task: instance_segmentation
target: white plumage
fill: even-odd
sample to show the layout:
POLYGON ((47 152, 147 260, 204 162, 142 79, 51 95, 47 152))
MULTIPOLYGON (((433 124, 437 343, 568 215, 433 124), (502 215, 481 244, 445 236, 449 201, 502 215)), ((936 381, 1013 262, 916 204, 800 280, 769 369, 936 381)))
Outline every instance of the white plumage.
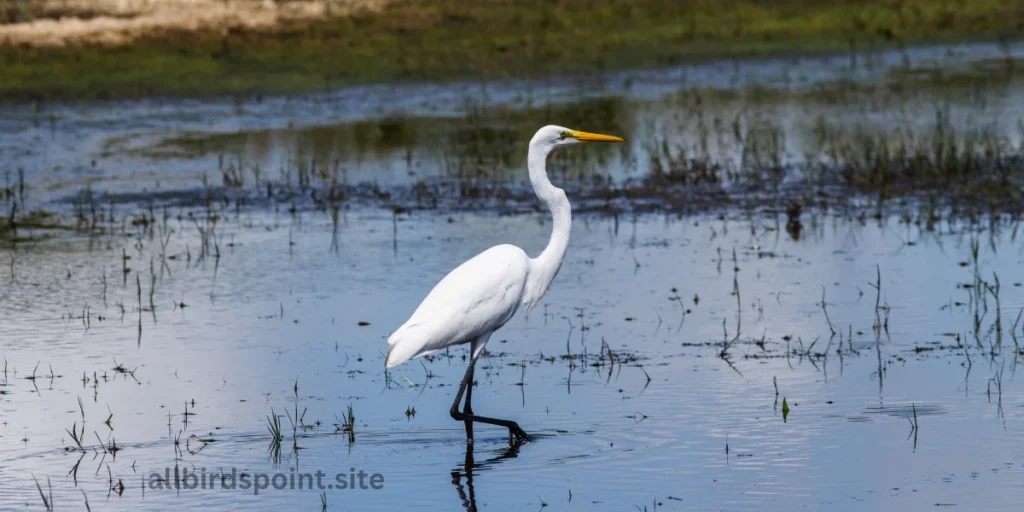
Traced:
POLYGON ((516 246, 506 244, 493 247, 465 262, 445 276, 432 290, 407 321, 388 338, 387 368, 391 368, 415 358, 450 346, 472 342, 484 334, 495 331, 513 317, 520 305, 529 271, 529 258, 524 251, 516 246))

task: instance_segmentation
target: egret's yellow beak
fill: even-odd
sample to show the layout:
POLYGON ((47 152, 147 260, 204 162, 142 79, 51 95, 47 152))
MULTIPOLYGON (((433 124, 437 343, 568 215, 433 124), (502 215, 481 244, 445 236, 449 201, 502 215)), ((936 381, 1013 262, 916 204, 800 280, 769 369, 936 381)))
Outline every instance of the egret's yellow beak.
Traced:
POLYGON ((586 132, 571 130, 569 132, 571 136, 581 142, 624 142, 624 139, 616 136, 606 135, 586 132))

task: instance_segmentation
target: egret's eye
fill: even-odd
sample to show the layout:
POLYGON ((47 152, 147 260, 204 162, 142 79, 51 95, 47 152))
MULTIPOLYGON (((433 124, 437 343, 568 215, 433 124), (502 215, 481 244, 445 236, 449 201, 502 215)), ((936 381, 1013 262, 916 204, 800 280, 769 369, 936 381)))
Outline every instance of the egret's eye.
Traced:
POLYGON ((567 131, 561 131, 559 135, 559 140, 564 140, 569 137, 570 137, 570 133, 567 131))

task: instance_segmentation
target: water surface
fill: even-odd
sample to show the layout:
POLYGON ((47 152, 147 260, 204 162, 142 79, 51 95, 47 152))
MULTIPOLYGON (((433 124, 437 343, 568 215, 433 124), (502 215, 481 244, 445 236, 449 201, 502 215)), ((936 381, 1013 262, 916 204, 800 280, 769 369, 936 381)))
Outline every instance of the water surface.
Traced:
POLYGON ((472 505, 491 509, 645 507, 754 510, 832 506, 854 509, 904 509, 951 503, 970 509, 1010 510, 1019 499, 1016 357, 1008 332, 994 357, 994 298, 990 297, 979 340, 974 340, 973 272, 971 240, 981 240, 980 272, 1001 276, 1000 306, 1004 332, 1024 303, 1013 274, 1022 256, 1008 226, 994 232, 953 224, 929 233, 892 219, 863 224, 854 219, 818 216, 798 240, 774 228, 774 218, 673 218, 646 216, 629 223, 591 216, 576 220, 567 264, 541 305, 495 334, 477 372, 476 411, 515 419, 538 438, 504 460, 505 432, 478 426, 472 486, 467 488, 464 431, 446 415, 464 366, 463 351, 395 369, 387 386, 383 370, 385 339, 451 265, 494 243, 511 241, 537 253, 550 227, 542 216, 416 215, 397 222, 373 209, 346 212, 332 250, 333 224, 321 215, 249 213, 224 221, 222 256, 197 261, 198 234, 190 225, 170 220, 166 264, 148 237, 63 238, 16 249, 5 276, 2 338, 8 369, 4 387, 1 478, 7 503, 41 504, 31 478, 49 479, 60 507, 81 506, 83 490, 93 507, 164 509, 205 506, 317 508, 322 500, 318 491, 157 490, 141 488, 152 473, 172 469, 347 473, 350 468, 385 475, 383 490, 326 491, 329 508, 395 508, 414 496, 428 508, 449 509, 472 505), (299 427, 294 444, 289 419, 278 459, 266 427, 267 415, 297 408, 308 428, 299 427), (67 474, 82 456, 65 430, 81 424, 80 397, 85 411, 86 451, 75 476, 67 474), (333 427, 352 405, 356 419, 354 441, 333 427), (889 328, 874 335, 877 268, 881 270, 880 320, 889 328), (116 456, 102 453, 100 442, 116 441, 116 456), (128 279, 122 279, 122 248, 130 257, 128 279), (123 494, 106 492, 111 481, 124 483, 123 494), (735 340, 738 320, 740 335, 722 359, 723 341, 735 340), (151 259, 156 278, 150 312, 151 259), (918 435, 909 426, 916 410, 918 435))

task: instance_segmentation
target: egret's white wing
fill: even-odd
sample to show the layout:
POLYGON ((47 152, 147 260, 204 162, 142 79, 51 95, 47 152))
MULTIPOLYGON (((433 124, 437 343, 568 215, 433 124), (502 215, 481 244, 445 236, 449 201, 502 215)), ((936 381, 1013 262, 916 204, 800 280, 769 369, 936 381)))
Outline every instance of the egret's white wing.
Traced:
POLYGON ((500 245, 491 248, 467 261, 452 271, 438 283, 419 306, 407 322, 397 329, 388 339, 389 347, 386 365, 390 368, 418 356, 450 346, 469 342, 504 325, 515 313, 519 306, 529 269, 529 258, 520 248, 510 245, 500 245))

